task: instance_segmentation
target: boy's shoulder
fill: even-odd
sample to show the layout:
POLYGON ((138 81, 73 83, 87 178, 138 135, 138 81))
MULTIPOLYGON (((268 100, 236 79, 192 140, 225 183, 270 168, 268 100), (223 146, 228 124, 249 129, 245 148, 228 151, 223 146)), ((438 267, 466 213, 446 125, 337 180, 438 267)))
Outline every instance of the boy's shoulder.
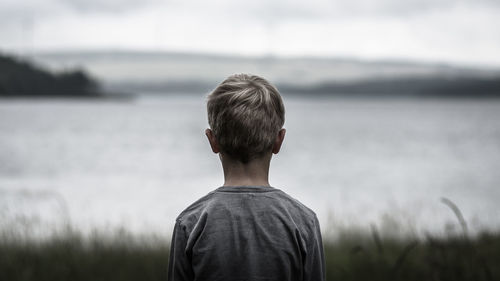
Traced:
POLYGON ((216 191, 215 189, 204 196, 200 198, 191 204, 187 207, 177 216, 176 221, 180 222, 185 221, 192 217, 198 217, 201 210, 203 210, 213 197, 216 191))
POLYGON ((231 211, 231 207, 237 206, 239 209, 245 200, 255 200, 259 201, 260 207, 268 208, 275 211, 285 213, 295 220, 314 223, 317 220, 315 212, 301 202, 280 189, 272 187, 244 187, 222 186, 210 192, 190 205, 180 213, 176 220, 184 224, 191 224, 195 223, 204 215, 224 209, 231 211))

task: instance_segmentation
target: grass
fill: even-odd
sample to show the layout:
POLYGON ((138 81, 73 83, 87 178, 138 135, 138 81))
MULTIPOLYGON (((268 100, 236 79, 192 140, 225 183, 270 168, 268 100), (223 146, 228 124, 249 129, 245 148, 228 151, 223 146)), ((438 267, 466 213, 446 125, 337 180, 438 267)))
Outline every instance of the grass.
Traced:
POLYGON ((145 240, 118 233, 112 236, 107 236, 99 234, 89 238, 83 238, 80 234, 69 232, 64 235, 41 241, 5 239, 0 242, 0 280, 34 280, 38 281, 67 280, 77 281, 82 280, 115 280, 119 281, 136 280, 166 280, 166 274, 168 258, 168 244, 156 239, 145 240))
POLYGON ((360 240, 347 238, 340 239, 335 243, 325 243, 325 252, 327 263, 327 280, 444 280, 500 280, 500 233, 482 233, 471 239, 467 239, 461 236, 455 237, 442 237, 438 238, 429 236, 424 239, 415 240, 407 239, 380 239, 373 235, 360 240))
MULTIPOLYGON (((326 260, 327 280, 403 280, 407 281, 416 280, 500 280, 500 232, 492 233, 484 233, 469 237, 466 223, 458 208, 449 200, 443 198, 443 203, 449 206, 455 214, 462 229, 462 233, 440 237, 428 236, 420 239, 382 236, 374 225, 368 233, 357 230, 342 230, 335 240, 326 239, 324 244, 326 260)), ((52 280, 94 280, 118 281, 139 280, 167 280, 167 269, 169 250, 166 238, 133 236, 123 229, 112 234, 95 233, 89 236, 85 236, 68 228, 66 231, 43 240, 20 238, 10 235, 0 236, 0 281, 33 280, 39 281, 52 280)))

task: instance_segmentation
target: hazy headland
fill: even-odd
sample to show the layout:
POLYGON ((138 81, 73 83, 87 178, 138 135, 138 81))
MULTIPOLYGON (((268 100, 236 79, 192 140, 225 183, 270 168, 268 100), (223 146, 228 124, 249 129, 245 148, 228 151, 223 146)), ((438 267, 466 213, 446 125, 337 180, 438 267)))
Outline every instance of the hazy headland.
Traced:
POLYGON ((52 97, 56 96, 63 97, 98 97, 103 95, 96 80, 88 75, 83 69, 67 69, 56 72, 47 70, 35 64, 35 62, 26 58, 21 58, 0 54, 0 97, 16 97, 20 96, 27 97, 52 97))

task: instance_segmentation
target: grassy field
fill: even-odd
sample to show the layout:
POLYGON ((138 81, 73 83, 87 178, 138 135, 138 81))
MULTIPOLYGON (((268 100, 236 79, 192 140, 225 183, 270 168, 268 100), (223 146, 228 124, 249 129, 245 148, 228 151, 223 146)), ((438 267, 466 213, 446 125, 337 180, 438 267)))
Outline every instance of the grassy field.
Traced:
MULTIPOLYGON (((420 240, 402 239, 381 239, 376 232, 364 234, 360 233, 353 235, 347 233, 336 241, 324 243, 327 267, 327 280, 500 280, 500 234, 482 234, 470 239, 461 236, 442 238, 428 237, 420 240)), ((139 238, 121 233, 110 236, 95 235, 89 239, 77 234, 67 234, 42 241, 7 239, 0 240, 0 280, 34 280, 38 281, 53 280, 118 280, 122 281, 133 280, 167 280, 168 243, 165 239, 151 238, 139 238)))
MULTIPOLYGON (((500 232, 469 235, 466 223, 459 209, 449 200, 443 198, 443 203, 449 206, 456 216, 461 229, 446 236, 437 237, 429 235, 422 238, 412 238, 411 235, 399 236, 390 235, 385 230, 382 235, 374 225, 368 231, 341 229, 335 231, 336 237, 323 236, 326 260, 327 280, 372 280, 402 280, 406 281, 439 280, 475 280, 500 280, 500 232)), ((82 280, 91 281, 167 280, 167 269, 169 248, 167 239, 155 236, 143 237, 135 236, 123 229, 110 233, 97 232, 89 236, 68 228, 45 239, 32 239, 4 227, 0 231, 0 281, 35 280, 33 281, 64 280, 78 281, 82 280)))
POLYGON ((404 239, 382 239, 373 233, 360 240, 347 238, 336 243, 330 243, 325 245, 327 264, 327 280, 500 280, 500 233, 492 234, 483 233, 471 239, 463 237, 446 237, 436 238, 428 237, 420 240, 404 239))
POLYGON ((108 281, 117 280, 166 280, 167 265, 169 249, 166 241, 151 237, 146 239, 134 237, 122 232, 111 236, 98 234, 89 238, 73 232, 69 232, 41 241, 10 238, 5 238, 0 241, 0 280, 12 281, 21 280, 51 281, 56 280, 91 280, 95 281, 104 280, 108 281))

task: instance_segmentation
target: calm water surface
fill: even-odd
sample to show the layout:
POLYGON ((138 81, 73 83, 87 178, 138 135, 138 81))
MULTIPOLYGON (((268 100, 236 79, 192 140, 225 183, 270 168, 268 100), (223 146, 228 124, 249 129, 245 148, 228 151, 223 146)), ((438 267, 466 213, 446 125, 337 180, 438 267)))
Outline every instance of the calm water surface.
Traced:
MULTIPOLYGON (((500 229, 500 100, 443 100, 437 99, 415 100, 369 100, 285 97, 287 134, 282 150, 272 161, 270 182, 274 187, 282 189, 316 211, 326 233, 333 233, 341 227, 354 226, 368 227, 375 223, 379 228, 420 233, 451 231, 456 227, 456 220, 449 208, 440 202, 441 197, 449 198, 459 206, 472 231, 483 229, 500 229)), ((94 228, 107 229, 122 226, 139 233, 169 233, 177 214, 190 203, 221 185, 223 179, 219 159, 210 149, 204 135, 207 124, 203 97, 170 96, 166 98, 145 97, 134 101, 36 100, 0 100, 0 226, 5 228, 15 225, 34 233, 43 232, 68 222, 85 231, 94 228)))

